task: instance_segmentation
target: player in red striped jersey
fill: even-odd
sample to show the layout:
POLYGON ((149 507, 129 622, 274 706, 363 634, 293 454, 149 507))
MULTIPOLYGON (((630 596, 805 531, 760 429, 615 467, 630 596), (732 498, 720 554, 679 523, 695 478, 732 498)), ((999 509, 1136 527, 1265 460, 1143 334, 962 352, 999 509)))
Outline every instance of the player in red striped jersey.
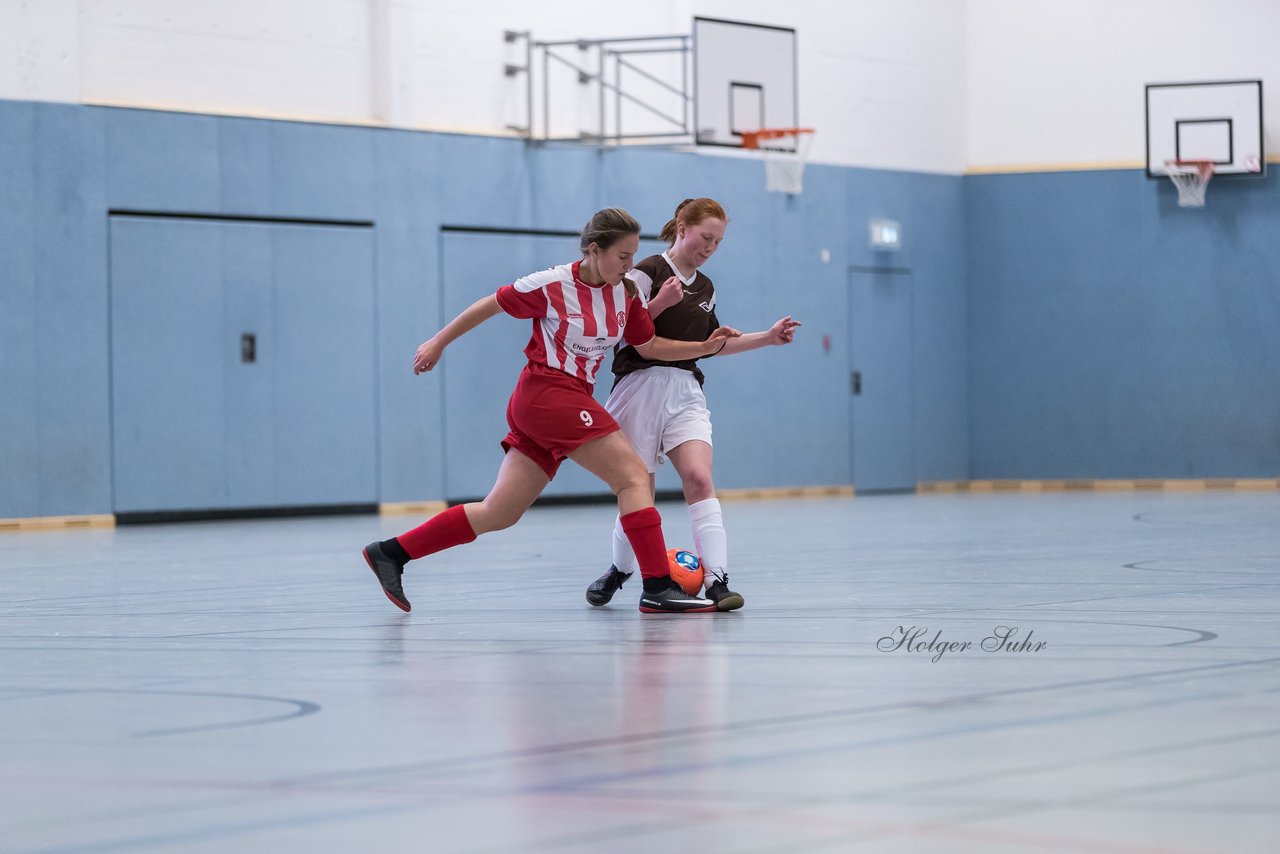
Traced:
POLYGON ((415 351, 414 374, 432 371, 451 342, 500 312, 532 321, 533 331, 525 352, 529 359, 506 408, 510 430, 501 443, 506 453, 493 487, 485 500, 452 507, 403 535, 366 546, 364 556, 390 600, 405 612, 411 608, 402 588, 403 567, 410 561, 474 540, 478 535, 513 526, 545 488, 564 459, 571 459, 602 479, 618 497, 620 524, 636 555, 644 581, 639 610, 647 612, 706 612, 718 610, 714 601, 688 595, 669 577, 665 543, 645 466, 612 417, 592 396, 595 375, 605 355, 622 339, 646 356, 659 359, 692 359, 710 353, 741 333, 729 328, 718 328, 705 341, 675 341, 655 336, 653 323, 635 284, 626 278, 638 247, 640 224, 624 210, 613 208, 596 212, 581 234, 582 260, 527 276, 474 303, 415 351))
MULTIPOLYGON (((728 588, 726 536, 721 509, 712 480, 711 418, 702 389, 703 377, 695 359, 669 360, 623 346, 614 358, 615 386, 605 406, 632 441, 650 473, 651 489, 656 468, 669 457, 680 476, 690 518, 694 544, 704 567, 705 595, 724 611, 743 607, 744 597, 728 588)), ((716 314, 716 295, 711 280, 699 269, 718 249, 729 221, 721 205, 709 198, 685 199, 660 234, 671 249, 638 262, 632 275, 638 286, 649 293, 648 310, 660 335, 679 340, 705 340, 719 324, 716 314)), ((635 556, 619 524, 615 524, 612 567, 587 588, 586 599, 593 605, 605 605, 635 569, 635 556)), ((769 330, 747 334, 724 342, 713 354, 729 354, 792 342, 798 322, 789 316, 779 319, 769 330)))

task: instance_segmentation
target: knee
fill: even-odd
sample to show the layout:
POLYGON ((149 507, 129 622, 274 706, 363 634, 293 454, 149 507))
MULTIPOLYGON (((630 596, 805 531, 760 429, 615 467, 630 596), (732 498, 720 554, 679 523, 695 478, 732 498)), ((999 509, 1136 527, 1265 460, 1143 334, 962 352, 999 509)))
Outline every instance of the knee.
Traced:
POLYGON ((516 508, 507 508, 494 506, 485 502, 482 524, 486 532, 501 530, 514 526, 523 516, 523 510, 516 508))
POLYGON ((703 469, 697 469, 686 473, 682 480, 683 491, 687 504, 715 497, 715 491, 711 471, 703 469))
POLYGON ((640 488, 648 490, 650 478, 649 474, 643 463, 637 456, 621 467, 613 485, 613 490, 616 495, 626 490, 640 488))

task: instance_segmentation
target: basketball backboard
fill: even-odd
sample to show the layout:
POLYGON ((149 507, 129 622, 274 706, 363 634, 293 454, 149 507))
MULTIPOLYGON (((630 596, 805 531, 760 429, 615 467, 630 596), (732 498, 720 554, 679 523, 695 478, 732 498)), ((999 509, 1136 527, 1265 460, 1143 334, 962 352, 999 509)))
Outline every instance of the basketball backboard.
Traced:
MULTIPOLYGON (((699 145, 742 146, 742 132, 770 128, 793 128, 799 125, 796 62, 796 30, 789 28, 695 16, 693 29, 694 51, 694 118, 695 140, 699 145)), ((785 138, 774 144, 780 148, 795 149, 795 138, 785 138)))
POLYGON ((1146 171, 1149 178, 1160 178, 1166 175, 1165 162, 1172 160, 1183 161, 1202 160, 1212 162, 1214 175, 1265 175, 1262 122, 1262 80, 1230 81, 1169 84, 1147 84, 1146 89, 1146 171))

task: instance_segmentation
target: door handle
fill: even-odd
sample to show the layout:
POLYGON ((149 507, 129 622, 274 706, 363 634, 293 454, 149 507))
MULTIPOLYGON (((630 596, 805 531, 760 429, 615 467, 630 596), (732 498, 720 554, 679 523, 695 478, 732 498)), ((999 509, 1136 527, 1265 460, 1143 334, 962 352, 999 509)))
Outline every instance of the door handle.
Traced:
POLYGON ((240 343, 240 351, 242 363, 254 363, 256 360, 256 335, 253 333, 242 333, 240 343))
POLYGON ((862 379, 860 371, 853 371, 851 374, 851 391, 853 395, 860 395, 862 388, 862 379))

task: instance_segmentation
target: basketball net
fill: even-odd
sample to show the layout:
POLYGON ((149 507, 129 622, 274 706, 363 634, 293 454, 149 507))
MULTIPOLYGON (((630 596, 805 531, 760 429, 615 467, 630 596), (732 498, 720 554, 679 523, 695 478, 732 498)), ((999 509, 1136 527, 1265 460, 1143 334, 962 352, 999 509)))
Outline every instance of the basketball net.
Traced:
POLYGON ((1170 160, 1165 162, 1166 173, 1178 190, 1178 204, 1182 207, 1204 207, 1207 185, 1213 176, 1214 166, 1212 161, 1197 160, 1187 161, 1170 160))
POLYGON ((762 151, 766 170, 766 187, 768 191, 798 194, 803 191, 803 177, 810 147, 815 133, 812 128, 781 128, 742 132, 743 148, 762 151), (788 148, 760 144, 772 140, 790 140, 795 144, 788 148))

